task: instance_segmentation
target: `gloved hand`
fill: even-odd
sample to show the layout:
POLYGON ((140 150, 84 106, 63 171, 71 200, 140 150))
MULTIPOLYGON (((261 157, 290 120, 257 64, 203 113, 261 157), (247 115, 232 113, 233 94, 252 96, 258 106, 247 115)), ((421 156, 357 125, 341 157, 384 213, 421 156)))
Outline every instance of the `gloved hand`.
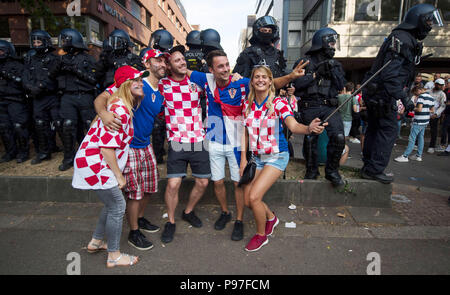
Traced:
POLYGON ((331 77, 332 63, 334 61, 330 60, 329 61, 325 61, 320 63, 317 68, 317 74, 321 77, 331 77))
POLYGON ((406 114, 407 113, 414 110, 415 106, 413 102, 410 98, 405 96, 401 100, 401 101, 404 106, 406 114))

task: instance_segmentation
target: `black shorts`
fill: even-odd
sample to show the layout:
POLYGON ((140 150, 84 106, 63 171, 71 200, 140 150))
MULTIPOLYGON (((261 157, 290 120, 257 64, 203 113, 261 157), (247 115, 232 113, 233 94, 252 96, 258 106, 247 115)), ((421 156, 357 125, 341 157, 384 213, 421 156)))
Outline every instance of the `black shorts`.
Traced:
POLYGON ((209 153, 204 146, 204 142, 192 143, 179 143, 170 141, 168 145, 167 172, 167 177, 172 178, 185 177, 187 172, 187 165, 190 164, 192 176, 199 178, 210 178, 211 176, 209 153))

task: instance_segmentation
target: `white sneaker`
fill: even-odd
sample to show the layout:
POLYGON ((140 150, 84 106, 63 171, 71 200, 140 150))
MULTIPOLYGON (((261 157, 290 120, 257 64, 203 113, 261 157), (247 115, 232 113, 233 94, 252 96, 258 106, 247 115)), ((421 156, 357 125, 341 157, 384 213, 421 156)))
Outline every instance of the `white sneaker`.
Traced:
POLYGON ((409 162, 409 159, 408 158, 403 156, 403 155, 400 156, 394 159, 394 161, 399 162, 409 162))
POLYGON ((359 144, 361 143, 359 139, 355 138, 351 138, 349 141, 352 143, 359 144))
POLYGON ((416 156, 411 156, 411 159, 414 160, 421 162, 422 161, 422 157, 417 156, 415 155, 416 156))
POLYGON ((427 153, 433 154, 435 151, 435 149, 433 148, 428 148, 427 153))

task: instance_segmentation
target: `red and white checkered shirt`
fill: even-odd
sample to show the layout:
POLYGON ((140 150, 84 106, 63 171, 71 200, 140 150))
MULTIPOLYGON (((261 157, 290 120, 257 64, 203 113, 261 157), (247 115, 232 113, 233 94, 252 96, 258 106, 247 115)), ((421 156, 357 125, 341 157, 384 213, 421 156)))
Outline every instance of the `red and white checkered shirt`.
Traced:
POLYGON ((78 189, 108 189, 117 186, 118 183, 112 171, 100 151, 101 148, 114 148, 119 169, 123 171, 127 162, 129 149, 129 144, 133 137, 134 132, 131 117, 127 109, 121 100, 117 99, 108 106, 108 111, 115 113, 121 117, 122 128, 118 131, 107 131, 99 117, 94 123, 87 133, 76 154, 74 162, 74 172, 72 186, 78 189))
POLYGON ((261 105, 257 105, 255 100, 248 115, 245 114, 249 103, 249 100, 245 101, 243 108, 244 125, 247 129, 249 136, 250 149, 255 155, 274 154, 280 152, 279 141, 281 136, 285 137, 282 133, 282 120, 285 120, 289 116, 294 116, 288 101, 284 98, 277 97, 273 99, 273 111, 267 111, 266 100, 261 105))
POLYGON ((200 101, 200 96, 202 89, 196 84, 191 82, 187 76, 183 81, 176 81, 168 77, 164 78, 159 81, 159 90, 165 99, 165 118, 167 130, 167 135, 168 141, 174 141, 184 143, 192 143, 204 141, 205 133, 202 122, 202 113, 200 101))

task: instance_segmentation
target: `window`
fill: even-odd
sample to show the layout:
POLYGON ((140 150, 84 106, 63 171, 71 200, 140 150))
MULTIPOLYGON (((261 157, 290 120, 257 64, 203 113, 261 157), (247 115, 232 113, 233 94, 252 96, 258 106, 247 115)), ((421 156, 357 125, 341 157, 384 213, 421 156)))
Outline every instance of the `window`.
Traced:
POLYGON ((141 20, 141 7, 136 1, 132 0, 131 1, 131 14, 136 18, 139 20, 141 20))
POLYGON ((289 31, 288 36, 288 47, 299 47, 301 42, 301 31, 289 31))
POLYGON ((9 21, 8 17, 4 16, 1 16, 0 19, 0 38, 10 38, 9 21))
POLYGON ((151 18, 152 16, 150 12, 146 10, 146 26, 149 28, 151 28, 151 18))
POLYGON ((356 0, 356 6, 354 18, 355 21, 377 21, 378 19, 381 4, 381 0, 356 0))
POLYGON ((345 20, 345 16, 346 0, 336 0, 335 3, 334 17, 334 21, 343 21, 345 20))
POLYGON ((126 8, 126 0, 115 0, 115 2, 116 2, 125 8, 126 8))
POLYGON ((450 21, 450 2, 447 0, 439 0, 437 6, 437 8, 441 10, 442 15, 443 19, 443 21, 450 21))
POLYGON ((380 20, 385 21, 398 21, 399 19, 400 10, 401 6, 401 1, 395 0, 383 0, 381 4, 381 15, 380 20))
POLYGON ((313 36, 316 31, 321 28, 321 15, 323 3, 318 7, 317 7, 310 17, 307 19, 306 24, 306 30, 305 43, 312 39, 313 36))

